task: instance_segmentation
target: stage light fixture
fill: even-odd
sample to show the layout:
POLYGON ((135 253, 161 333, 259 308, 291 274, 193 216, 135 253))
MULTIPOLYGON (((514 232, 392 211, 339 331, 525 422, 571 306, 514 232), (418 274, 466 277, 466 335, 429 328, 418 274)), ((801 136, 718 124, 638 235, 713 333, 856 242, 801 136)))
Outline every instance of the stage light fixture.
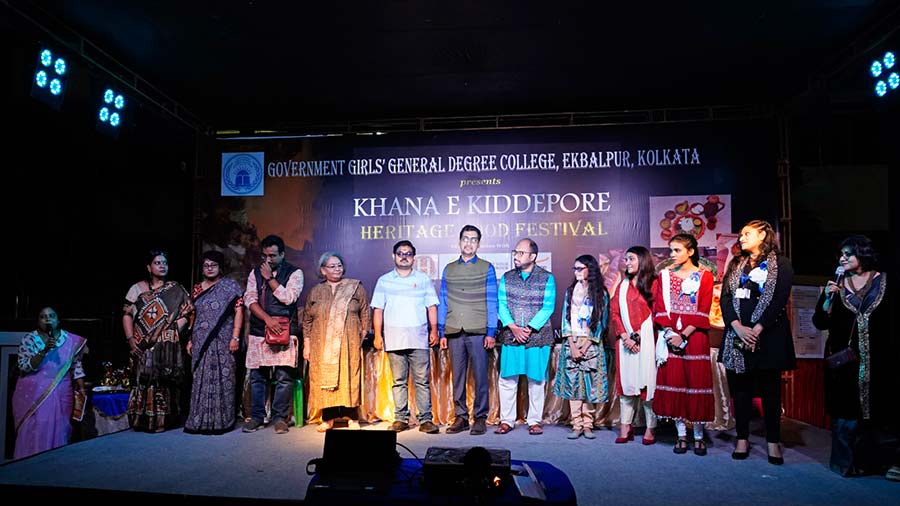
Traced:
POLYGON ((50 48, 43 48, 39 54, 31 89, 31 96, 56 109, 60 108, 66 86, 66 78, 69 69, 66 58, 53 52, 50 48))
POLYGON ((97 130, 117 138, 124 116, 124 109, 127 101, 123 95, 113 88, 106 88, 103 94, 97 117, 97 130))
POLYGON ((900 84, 900 75, 896 72, 888 72, 895 66, 896 62, 895 54, 891 51, 886 51, 880 58, 871 62, 869 69, 870 75, 877 80, 874 89, 876 96, 883 97, 889 92, 897 89, 900 84))

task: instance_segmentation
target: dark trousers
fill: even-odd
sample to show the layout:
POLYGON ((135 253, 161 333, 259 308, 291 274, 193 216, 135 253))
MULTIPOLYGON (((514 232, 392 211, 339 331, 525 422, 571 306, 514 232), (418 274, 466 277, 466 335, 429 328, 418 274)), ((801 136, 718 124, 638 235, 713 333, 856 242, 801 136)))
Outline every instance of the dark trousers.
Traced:
POLYGON ((738 374, 732 371, 727 371, 727 378, 734 406, 736 422, 737 439, 748 439, 750 433, 749 426, 753 411, 752 401, 757 392, 761 398, 766 430, 766 441, 772 443, 777 443, 781 442, 780 431, 780 423, 782 410, 781 401, 781 370, 761 369, 763 370, 749 370, 742 374, 738 374))
POLYGON ((488 395, 488 351, 484 349, 484 335, 469 334, 464 332, 447 338, 450 355, 452 372, 454 408, 454 415, 468 421, 469 415, 467 401, 467 383, 469 359, 471 359, 475 382, 474 403, 474 418, 487 418, 489 408, 488 395))
POLYGON ((273 423, 282 420, 287 422, 290 418, 290 411, 292 400, 294 374, 295 368, 282 366, 264 367, 251 370, 250 379, 252 396, 251 417, 260 422, 264 421, 268 375, 269 369, 274 369, 275 389, 271 409, 271 419, 273 423))

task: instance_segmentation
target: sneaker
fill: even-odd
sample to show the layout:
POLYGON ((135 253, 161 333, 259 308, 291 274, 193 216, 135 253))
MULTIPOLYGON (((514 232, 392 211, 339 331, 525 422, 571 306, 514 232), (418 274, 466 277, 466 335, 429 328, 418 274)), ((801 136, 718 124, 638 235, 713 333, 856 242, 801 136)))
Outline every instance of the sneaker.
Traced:
POLYGON ((390 426, 390 430, 397 432, 402 432, 408 430, 409 426, 407 422, 403 421, 397 420, 390 426))
POLYGON ((288 433, 289 429, 288 425, 284 420, 280 420, 276 422, 274 426, 274 430, 276 434, 284 434, 288 433))
POLYGON ((476 418, 476 419, 470 431, 470 435, 482 435, 486 433, 486 418, 476 418))
POLYGON ((242 432, 246 433, 250 433, 254 432, 263 427, 263 422, 255 419, 251 419, 250 421, 245 423, 244 427, 242 428, 242 432))
POLYGON ((419 426, 419 431, 429 434, 435 434, 439 432, 439 427, 429 420, 428 421, 422 422, 419 426))
POLYGON ((461 432, 470 428, 469 424, 467 419, 460 417, 456 417, 453 423, 444 431, 449 434, 453 434, 461 432))

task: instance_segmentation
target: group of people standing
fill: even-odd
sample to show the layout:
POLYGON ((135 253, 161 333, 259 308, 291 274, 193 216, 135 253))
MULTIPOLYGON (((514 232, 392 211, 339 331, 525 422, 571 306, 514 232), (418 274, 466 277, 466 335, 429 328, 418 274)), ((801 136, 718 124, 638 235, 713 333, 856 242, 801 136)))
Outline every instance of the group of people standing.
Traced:
MULTIPOLYGON (((514 268, 498 277, 492 264, 477 255, 482 232, 468 224, 459 233, 460 257, 445 267, 438 292, 429 276, 415 269, 416 246, 404 239, 392 247, 393 269, 379 278, 370 299, 360 280, 347 278, 343 255, 330 250, 319 257, 319 282, 309 293, 300 319, 297 305, 304 281, 303 272, 286 261, 283 239, 271 235, 261 241, 263 260, 249 275, 245 289, 223 274, 224 256, 215 250, 202 254, 202 280, 189 292, 169 279, 166 253, 153 250, 147 261, 147 278, 133 285, 126 295, 122 323, 131 350, 135 378, 128 404, 128 421, 135 430, 157 432, 183 423, 186 432, 223 433, 235 426, 235 352, 240 350, 245 317, 250 319, 245 347, 253 401, 243 432, 255 432, 265 424, 267 387, 274 382, 270 419, 276 433, 288 433, 292 392, 300 356, 309 361, 309 404, 323 408, 318 430, 326 431, 342 418, 350 428, 358 428, 362 398, 362 342, 372 328, 375 348, 386 351, 391 369, 395 432, 410 429, 409 379, 414 383, 417 426, 421 432, 439 433, 431 412, 430 365, 432 347, 449 350, 453 382, 454 418, 445 433, 485 434, 488 411, 488 364, 490 351, 499 347, 500 422, 493 433, 505 435, 516 428, 519 378, 527 381, 528 405, 525 418, 528 434, 542 435, 544 399, 554 335, 551 322, 556 302, 555 276, 537 264, 538 244, 526 237, 512 251, 514 268), (189 413, 179 410, 184 368, 181 337, 189 326, 192 382, 189 413), (467 379, 470 366, 475 380, 471 416, 467 401, 467 379)), ((709 331, 714 275, 700 264, 698 243, 691 234, 678 234, 669 240, 669 260, 658 270, 650 250, 639 245, 627 249, 623 279, 608 291, 596 257, 582 254, 572 264, 573 279, 565 291, 560 321, 562 344, 551 390, 569 403, 572 427, 568 439, 593 438, 595 408, 615 395, 621 404, 619 445, 633 440, 637 411, 643 410, 645 445, 654 444, 657 418, 674 419, 678 437, 674 452, 707 455, 703 425, 715 419, 709 331), (614 383, 608 378, 611 360, 615 361, 614 383)), ((732 259, 723 278, 721 305, 727 329, 718 359, 726 369, 738 427, 733 459, 747 459, 753 397, 762 396, 769 463, 783 464, 780 432, 781 372, 797 366, 787 311, 793 273, 789 259, 778 253, 773 227, 765 221, 751 221, 740 230, 741 254, 732 259)), ((845 474, 865 467, 854 452, 889 412, 880 389, 888 385, 882 334, 888 332, 885 315, 886 274, 873 271, 874 252, 866 238, 850 238, 840 247, 847 274, 840 283, 828 283, 816 310, 815 325, 832 330, 825 354, 833 355, 849 348, 855 357, 827 373, 828 408, 836 423, 832 465, 845 474)), ((61 412, 71 412, 71 395, 49 403, 53 393, 84 389, 79 359, 85 339, 60 330, 54 310, 42 310, 38 329, 25 337, 19 355, 20 379, 13 407, 19 434, 16 456, 60 445, 61 441, 28 441, 52 433, 67 440, 63 430, 41 431, 28 428, 43 419, 69 419, 55 413, 35 415, 42 404, 61 412)))

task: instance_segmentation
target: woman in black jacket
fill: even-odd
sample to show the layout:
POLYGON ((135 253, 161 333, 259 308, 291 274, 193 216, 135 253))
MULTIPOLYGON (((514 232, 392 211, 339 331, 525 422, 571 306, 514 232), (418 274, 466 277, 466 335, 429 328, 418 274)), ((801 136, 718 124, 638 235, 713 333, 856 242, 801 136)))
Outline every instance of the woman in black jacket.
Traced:
POLYGON ((732 458, 740 461, 749 457, 749 424, 752 413, 752 399, 758 391, 762 400, 766 430, 768 461, 776 465, 783 464, 780 429, 781 411, 781 372, 796 368, 795 352, 786 308, 792 287, 793 269, 788 258, 778 254, 774 228, 767 221, 755 220, 746 224, 740 232, 741 255, 735 257, 729 265, 723 283, 721 301, 722 312, 727 328, 719 360, 724 363, 735 411, 737 439, 732 458))

